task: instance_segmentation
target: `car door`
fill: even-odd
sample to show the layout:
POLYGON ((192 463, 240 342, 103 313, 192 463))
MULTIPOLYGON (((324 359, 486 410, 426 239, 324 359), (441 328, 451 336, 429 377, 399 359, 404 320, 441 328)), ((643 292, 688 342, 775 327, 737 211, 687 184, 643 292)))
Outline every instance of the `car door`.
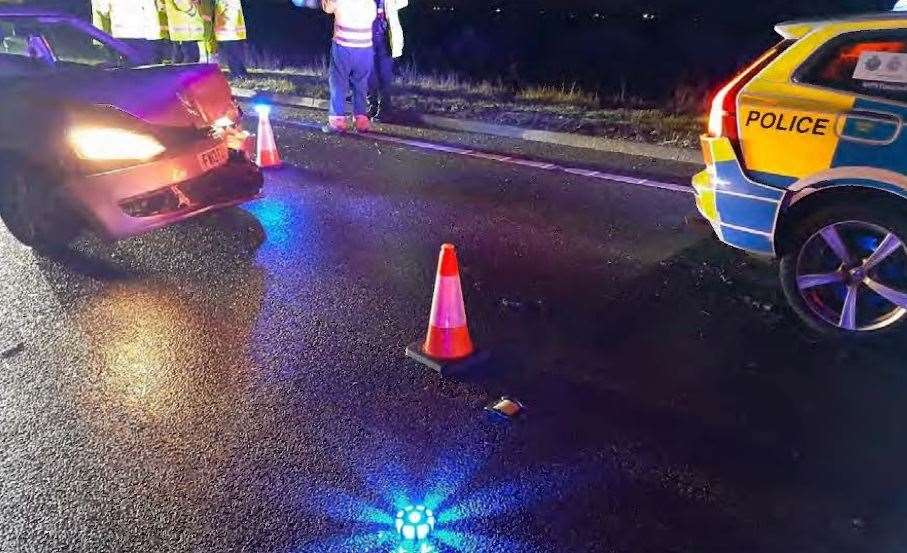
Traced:
POLYGON ((851 94, 853 98, 852 106, 839 117, 833 129, 838 141, 831 164, 831 168, 852 167, 867 167, 907 174, 907 134, 903 131, 907 117, 907 29, 849 32, 830 41, 798 72, 797 79, 803 85, 851 94))

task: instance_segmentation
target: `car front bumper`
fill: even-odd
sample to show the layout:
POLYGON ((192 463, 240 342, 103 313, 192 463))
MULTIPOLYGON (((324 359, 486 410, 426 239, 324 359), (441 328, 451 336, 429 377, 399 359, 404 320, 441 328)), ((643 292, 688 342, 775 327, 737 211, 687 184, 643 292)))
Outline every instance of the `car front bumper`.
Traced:
POLYGON ((102 173, 75 177, 66 183, 63 192, 91 226, 108 239, 119 239, 144 233, 184 220, 208 211, 240 204, 259 196, 264 181, 259 169, 241 151, 229 150, 228 162, 212 169, 205 169, 200 158, 205 153, 225 145, 220 140, 208 139, 197 143, 163 159, 123 169, 102 173))
POLYGON ((786 191, 753 181, 744 172, 731 142, 726 138, 716 138, 705 135, 700 138, 707 169, 694 176, 692 184, 695 190, 697 209, 710 222, 718 237, 729 245, 752 252, 775 255, 775 227, 786 191))

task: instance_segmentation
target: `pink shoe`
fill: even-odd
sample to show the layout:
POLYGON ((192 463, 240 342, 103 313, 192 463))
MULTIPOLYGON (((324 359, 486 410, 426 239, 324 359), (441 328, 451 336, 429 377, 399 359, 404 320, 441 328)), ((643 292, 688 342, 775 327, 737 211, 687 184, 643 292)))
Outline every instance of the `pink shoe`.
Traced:
POLYGON ((327 134, 343 133, 347 132, 348 128, 347 118, 344 116, 329 116, 328 124, 322 127, 322 131, 327 134))
POLYGON ((371 126, 370 119, 365 115, 357 115, 355 118, 355 124, 357 132, 362 133, 367 133, 371 131, 371 126))

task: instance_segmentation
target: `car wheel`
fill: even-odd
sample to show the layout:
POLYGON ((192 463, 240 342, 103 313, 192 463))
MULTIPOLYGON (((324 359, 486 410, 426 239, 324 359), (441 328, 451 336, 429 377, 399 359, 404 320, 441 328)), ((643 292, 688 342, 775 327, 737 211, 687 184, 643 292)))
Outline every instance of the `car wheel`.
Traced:
POLYGON ((836 204, 823 207, 800 221, 786 245, 780 264, 780 274, 783 290, 794 311, 812 328, 826 335, 852 338, 878 336, 900 330, 907 321, 907 210, 897 209, 888 203, 869 202, 856 205, 836 204))
POLYGON ((0 170, 6 176, 0 183, 0 217, 11 234, 21 243, 43 253, 52 253, 65 247, 79 233, 79 226, 74 215, 55 194, 55 188, 45 172, 34 167, 24 168, 11 168, 0 164, 0 170))

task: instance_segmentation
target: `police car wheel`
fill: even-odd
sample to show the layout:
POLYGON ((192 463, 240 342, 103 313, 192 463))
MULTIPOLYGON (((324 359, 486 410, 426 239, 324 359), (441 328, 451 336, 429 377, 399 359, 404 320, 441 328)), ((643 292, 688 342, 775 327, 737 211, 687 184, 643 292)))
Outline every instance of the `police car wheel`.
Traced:
POLYGON ((829 205, 807 216, 797 227, 781 259, 780 274, 783 290, 794 311, 812 328, 823 334, 851 338, 875 337, 898 331, 907 323, 907 213, 886 203, 867 202, 853 205, 839 204, 829 205))
POLYGON ((65 247, 78 233, 78 226, 73 215, 59 201, 55 201, 54 189, 47 175, 36 167, 12 167, 0 164, 0 169, 5 175, 0 184, 0 216, 8 231, 21 243, 41 253, 53 253, 65 247))

